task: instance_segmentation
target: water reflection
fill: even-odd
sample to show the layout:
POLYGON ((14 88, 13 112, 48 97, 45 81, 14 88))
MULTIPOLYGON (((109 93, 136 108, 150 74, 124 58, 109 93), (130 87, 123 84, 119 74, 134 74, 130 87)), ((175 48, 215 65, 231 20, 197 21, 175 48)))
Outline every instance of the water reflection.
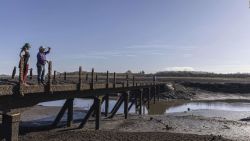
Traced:
MULTIPOLYGON (((235 102, 231 103, 225 102, 218 102, 214 101, 210 102, 194 102, 180 101, 176 100, 178 101, 173 101, 165 102, 167 101, 161 102, 156 102, 156 104, 150 104, 150 110, 145 107, 143 107, 143 112, 144 114, 155 115, 160 115, 168 113, 184 112, 190 110, 214 110, 235 111, 250 111, 250 103, 242 102, 235 102)), ((74 103, 74 107, 79 107, 84 109, 82 110, 88 110, 92 104, 93 100, 80 99, 76 99, 74 103)), ((41 103, 38 105, 47 106, 61 106, 63 105, 65 101, 64 100, 60 100, 60 101, 47 102, 41 103)), ((110 100, 109 112, 110 111, 111 111, 114 106, 116 102, 116 100, 110 100)), ((119 114, 123 113, 123 103, 117 113, 119 114)), ((130 111, 130 113, 135 113, 135 107, 133 106, 130 111)), ((104 108, 104 103, 101 108, 102 112, 104 112, 105 106, 104 108)))

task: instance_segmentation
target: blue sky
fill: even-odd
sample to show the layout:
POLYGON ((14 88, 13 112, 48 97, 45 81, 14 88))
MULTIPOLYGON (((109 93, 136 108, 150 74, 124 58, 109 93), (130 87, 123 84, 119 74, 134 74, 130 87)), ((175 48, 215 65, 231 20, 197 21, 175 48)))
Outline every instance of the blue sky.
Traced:
POLYGON ((135 72, 142 70, 148 72, 155 72, 165 70, 184 70, 211 71, 220 73, 239 72, 250 72, 250 12, 248 0, 104 0, 1 0, 0 5, 0 47, 1 51, 0 74, 9 74, 18 63, 18 54, 22 46, 25 42, 29 42, 32 46, 31 51, 31 59, 30 64, 32 68, 36 68, 36 55, 40 45, 48 46, 52 47, 52 53, 48 55, 48 59, 53 61, 53 66, 55 70, 62 71, 76 71, 81 64, 85 70, 89 70, 93 67, 98 71, 109 71, 124 72, 129 69, 135 72))

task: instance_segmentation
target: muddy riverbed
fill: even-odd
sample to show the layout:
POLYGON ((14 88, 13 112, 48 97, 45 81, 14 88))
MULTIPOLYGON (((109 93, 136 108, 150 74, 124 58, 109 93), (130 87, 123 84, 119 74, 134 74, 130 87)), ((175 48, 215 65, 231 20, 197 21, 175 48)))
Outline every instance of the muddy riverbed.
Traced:
MULTIPOLYGON (((123 108, 119 110, 117 115, 112 119, 102 119, 100 131, 94 131, 94 119, 91 119, 83 129, 76 129, 87 110, 92 103, 92 101, 88 100, 84 102, 78 99, 74 105, 74 123, 72 128, 65 128, 65 117, 60 125, 60 128, 48 130, 43 130, 44 128, 52 123, 56 115, 59 111, 63 101, 52 102, 46 103, 42 103, 29 109, 22 113, 22 119, 20 131, 21 132, 20 139, 22 141, 29 141, 34 140, 41 141, 45 140, 50 141, 72 140, 76 141, 89 140, 106 141, 110 140, 114 141, 119 140, 139 140, 152 141, 156 140, 165 141, 180 141, 184 140, 191 141, 230 140, 245 141, 250 140, 250 94, 213 92, 195 88, 196 89, 181 87, 173 93, 169 92, 162 95, 160 101, 155 104, 151 103, 150 105, 151 109, 144 108, 142 117, 137 115, 134 106, 129 114, 129 118, 125 120, 122 114, 123 108)), ((114 106, 114 101, 109 104, 114 106)))

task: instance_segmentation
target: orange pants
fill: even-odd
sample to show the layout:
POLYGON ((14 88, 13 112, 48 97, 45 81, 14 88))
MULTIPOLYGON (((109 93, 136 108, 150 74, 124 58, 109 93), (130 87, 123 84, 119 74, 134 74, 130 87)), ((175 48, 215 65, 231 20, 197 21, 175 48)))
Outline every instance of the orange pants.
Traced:
POLYGON ((23 73, 23 83, 26 83, 28 72, 29 68, 29 64, 27 64, 24 66, 23 73))

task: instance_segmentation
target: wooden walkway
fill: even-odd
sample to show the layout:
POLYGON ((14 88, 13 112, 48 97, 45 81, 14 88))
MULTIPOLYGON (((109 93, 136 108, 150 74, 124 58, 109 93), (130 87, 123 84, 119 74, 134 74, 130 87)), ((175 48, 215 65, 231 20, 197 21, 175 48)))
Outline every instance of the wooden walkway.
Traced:
MULTIPOLYGON (((157 98, 159 101, 159 94, 165 90, 165 83, 157 83, 154 76, 151 80, 153 81, 136 81, 135 78, 129 79, 128 74, 124 79, 117 81, 115 72, 113 75, 112 82, 110 82, 110 73, 106 72, 106 79, 101 81, 97 81, 97 77, 94 77, 94 69, 92 70, 90 79, 87 83, 82 80, 82 68, 79 66, 78 81, 76 84, 54 84, 53 80, 52 69, 52 63, 49 61, 48 72, 48 80, 46 85, 35 85, 25 86, 21 83, 24 78, 19 77, 19 85, 0 85, 0 111, 2 111, 2 129, 0 133, 0 139, 3 138, 9 141, 17 141, 19 131, 20 111, 23 111, 26 107, 30 107, 42 102, 66 99, 66 101, 58 114, 51 127, 56 128, 65 113, 67 113, 67 127, 71 126, 73 122, 73 103, 75 98, 79 98, 84 99, 84 98, 93 99, 94 101, 87 113, 79 125, 79 128, 83 128, 91 116, 95 116, 95 128, 97 131, 100 127, 101 117, 101 105, 105 103, 105 109, 104 116, 107 118, 113 118, 123 103, 124 105, 124 117, 126 120, 129 111, 134 105, 139 114, 142 114, 142 106, 144 105, 150 108, 150 101, 155 102, 157 98), (111 96, 117 96, 119 97, 115 105, 109 113, 109 101, 111 96)), ((19 76, 23 76, 21 70, 19 76)))

